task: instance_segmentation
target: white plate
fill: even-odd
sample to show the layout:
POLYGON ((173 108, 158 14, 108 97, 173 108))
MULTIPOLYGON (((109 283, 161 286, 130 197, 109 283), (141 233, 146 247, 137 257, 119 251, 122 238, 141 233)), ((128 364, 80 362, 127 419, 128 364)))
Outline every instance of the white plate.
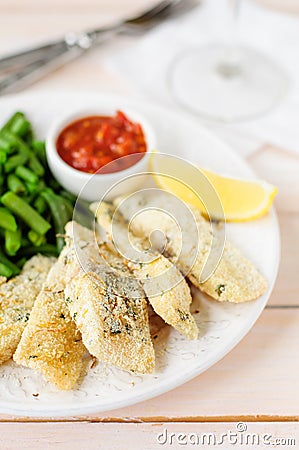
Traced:
MULTIPOLYGON (((256 301, 241 305, 223 304, 205 299, 199 292, 195 291, 194 302, 200 306, 201 313, 195 316, 200 330, 200 338, 195 341, 188 341, 171 328, 165 351, 159 352, 159 346, 165 345, 156 340, 157 369, 154 375, 137 376, 102 364, 90 369, 78 388, 70 392, 60 391, 50 384, 44 381, 40 375, 29 369, 17 367, 12 361, 0 367, 0 412, 10 414, 33 416, 60 416, 89 414, 126 406, 157 396, 186 382, 207 369, 218 361, 234 347, 251 328, 261 313, 270 295, 276 276, 279 260, 279 231, 275 213, 273 209, 271 213, 260 220, 243 224, 227 224, 227 235, 230 240, 236 243, 246 256, 253 261, 269 282, 268 292, 256 301)), ((111 105, 121 109, 132 108, 148 118, 156 131, 159 150, 179 155, 214 170, 240 177, 254 178, 253 172, 231 149, 204 129, 196 119, 141 101, 132 101, 128 99, 96 93, 61 93, 49 92, 44 94, 9 97, 0 100, 0 124, 16 110, 26 111, 40 138, 44 138, 49 127, 58 114, 84 107, 101 107, 101 103, 111 102, 111 105)))

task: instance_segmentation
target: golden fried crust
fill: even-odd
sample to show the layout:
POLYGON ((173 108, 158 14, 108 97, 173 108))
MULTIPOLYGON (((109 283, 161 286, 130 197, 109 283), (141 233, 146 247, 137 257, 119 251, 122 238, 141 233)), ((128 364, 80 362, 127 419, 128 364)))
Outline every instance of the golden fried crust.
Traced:
MULTIPOLYGON (((250 261, 245 258, 237 248, 228 242, 226 242, 219 265, 211 276, 207 281, 202 282, 201 277, 203 268, 207 260, 211 247, 213 236, 217 241, 218 237, 212 235, 210 225, 193 206, 188 205, 194 216, 198 230, 198 239, 199 243, 197 255, 194 264, 190 268, 179 251, 181 246, 172 223, 167 216, 158 210, 150 211, 138 217, 132 222, 131 227, 132 232, 138 236, 148 236, 152 230, 156 228, 157 224, 167 237, 167 242, 166 252, 168 256, 195 286, 215 299, 219 301, 227 301, 235 303, 245 302, 253 300, 264 294, 267 289, 267 281, 258 271, 250 261)), ((121 211, 127 219, 125 210, 121 211)), ((195 247, 198 243, 193 243, 195 247)))
POLYGON ((144 290, 148 297, 149 302, 152 306, 155 312, 168 324, 172 326, 183 335, 189 339, 197 339, 198 335, 198 328, 194 319, 190 311, 190 306, 192 299, 189 287, 185 280, 177 270, 174 270, 173 264, 163 256, 161 255, 151 263, 144 265, 130 264, 134 273, 137 278, 142 278, 142 282, 144 290), (159 295, 153 295, 152 292, 159 292, 159 295), (162 289, 165 285, 165 290, 162 289))
POLYGON ((49 270, 55 261, 55 258, 50 258, 40 255, 36 255, 26 262, 20 275, 13 278, 7 282, 0 284, 0 364, 8 360, 12 357, 15 350, 21 338, 22 333, 28 322, 31 310, 36 299, 46 279, 49 270))
POLYGON ((77 330, 75 324, 72 320, 64 300, 64 294, 42 291, 38 297, 34 306, 29 323, 24 332, 21 340, 14 357, 15 362, 38 371, 49 381, 55 384, 61 389, 72 389, 74 386, 82 370, 82 358, 84 351, 80 334, 77 330))
POLYGON ((72 316, 82 334, 83 341, 90 353, 99 359, 127 370, 143 373, 153 372, 154 366, 154 351, 150 336, 146 302, 144 298, 144 291, 137 281, 127 277, 123 277, 111 269, 110 263, 122 265, 123 261, 120 257, 107 249, 107 254, 110 259, 108 266, 101 256, 93 232, 75 223, 69 223, 66 228, 70 245, 75 245, 77 253, 80 257, 80 261, 85 270, 80 273, 65 289, 66 301, 72 316))
POLYGON ((82 339, 90 353, 100 360, 129 371, 140 373, 151 373, 154 369, 154 351, 150 336, 147 309, 144 298, 133 298, 117 295, 109 288, 113 283, 113 274, 105 274, 101 277, 92 272, 78 275, 65 289, 66 300, 73 318, 82 334, 82 339))
POLYGON ((52 268, 49 273, 46 282, 37 298, 33 308, 26 328, 23 334, 20 342, 14 355, 15 362, 24 366, 29 367, 38 371, 49 381, 55 384, 61 389, 69 389, 73 388, 82 370, 82 359, 85 349, 81 339, 81 336, 72 320, 64 298, 64 289, 72 273, 76 274, 79 270, 78 262, 73 257, 71 264, 66 264, 66 255, 73 250, 66 246, 61 253, 57 262, 52 268))
MULTIPOLYGON (((267 281, 247 258, 245 258, 237 248, 229 242, 226 242, 224 248, 222 256, 216 269, 208 280, 203 283, 200 280, 203 264, 205 261, 205 252, 199 253, 194 265, 187 275, 191 282, 202 291, 219 301, 228 301, 234 303, 238 303, 250 301, 256 299, 265 293, 267 289, 267 281)), ((205 243, 209 241, 210 229, 209 225, 201 216, 199 212, 190 206, 197 222, 200 232, 201 241, 205 243)), ((201 247, 204 249, 206 244, 201 247)))
POLYGON ((229 243, 226 243, 222 257, 217 268, 210 278, 205 283, 199 283, 201 268, 196 262, 188 276, 191 282, 202 291, 219 301, 228 301, 234 303, 238 303, 250 301, 256 299, 265 293, 268 287, 267 282, 264 277, 260 274, 250 261, 249 261, 241 254, 239 250, 229 243))
MULTIPOLYGON (((198 329, 194 319, 190 312, 190 306, 192 299, 189 287, 184 278, 172 263, 162 255, 153 255, 153 261, 145 263, 128 263, 128 266, 131 270, 136 278, 140 280, 149 301, 156 313, 162 317, 164 321, 172 326, 189 339, 196 339, 198 336, 198 329)), ((92 205, 92 210, 97 212, 97 218, 98 222, 106 231, 107 237, 111 239, 111 226, 114 210, 113 206, 102 201, 98 210, 95 204, 92 205)), ((148 244, 146 240, 130 235, 130 242, 143 253, 148 248, 148 244)), ((118 233, 127 233, 127 228, 123 219, 119 214, 114 214, 114 220, 118 227, 118 233)), ((100 250, 103 254, 103 245, 100 250)))

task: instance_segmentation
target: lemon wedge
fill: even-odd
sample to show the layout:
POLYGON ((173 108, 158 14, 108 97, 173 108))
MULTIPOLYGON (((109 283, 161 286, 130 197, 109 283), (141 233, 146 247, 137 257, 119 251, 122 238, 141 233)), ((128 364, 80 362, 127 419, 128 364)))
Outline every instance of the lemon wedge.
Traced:
POLYGON ((276 187, 264 181, 246 180, 223 176, 213 172, 196 166, 179 158, 159 153, 152 153, 150 160, 150 167, 154 180, 159 187, 175 195, 182 200, 193 205, 197 208, 206 216, 219 220, 233 221, 237 222, 254 220, 266 214, 269 210, 277 193, 276 187))

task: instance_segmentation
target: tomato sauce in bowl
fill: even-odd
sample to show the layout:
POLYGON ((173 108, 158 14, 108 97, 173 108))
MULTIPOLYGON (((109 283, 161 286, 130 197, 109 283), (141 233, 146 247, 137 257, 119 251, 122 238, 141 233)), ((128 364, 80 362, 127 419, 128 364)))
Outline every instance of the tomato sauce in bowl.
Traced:
POLYGON ((88 173, 112 173, 121 171, 130 167, 142 159, 147 150, 147 146, 144 133, 140 124, 132 121, 120 110, 113 116, 91 116, 80 118, 66 126, 59 134, 56 141, 56 148, 59 155, 67 164, 77 170, 88 173), (133 155, 129 158, 122 158, 129 155, 133 155))
POLYGON ((63 188, 89 202, 99 201, 104 195, 106 200, 128 193, 132 193, 144 186, 149 175, 149 160, 151 152, 157 147, 155 132, 148 120, 137 111, 129 109, 125 114, 110 104, 103 102, 100 107, 88 106, 67 112, 57 117, 48 130, 46 138, 46 156, 51 171, 63 188))

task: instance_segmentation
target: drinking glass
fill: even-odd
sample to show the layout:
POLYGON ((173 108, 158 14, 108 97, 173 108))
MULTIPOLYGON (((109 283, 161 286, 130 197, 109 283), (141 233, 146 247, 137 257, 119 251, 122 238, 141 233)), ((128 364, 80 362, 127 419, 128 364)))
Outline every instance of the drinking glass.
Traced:
POLYGON ((239 15, 240 0, 227 0, 227 8, 231 15, 231 29, 226 32, 231 36, 227 43, 221 43, 188 49, 176 57, 170 65, 168 74, 170 89, 176 101, 185 108, 206 118, 229 122, 253 118, 269 111, 282 99, 288 84, 287 77, 283 70, 268 56, 252 48, 238 45, 236 35, 236 22, 239 15))

